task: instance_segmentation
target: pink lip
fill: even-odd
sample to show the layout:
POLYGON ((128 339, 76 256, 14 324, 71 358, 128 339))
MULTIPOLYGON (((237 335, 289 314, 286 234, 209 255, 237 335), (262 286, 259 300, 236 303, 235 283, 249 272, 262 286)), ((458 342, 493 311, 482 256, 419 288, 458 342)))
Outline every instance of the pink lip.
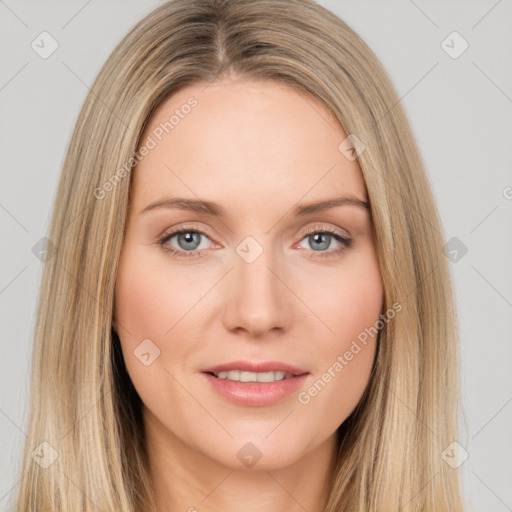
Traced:
POLYGON ((240 361, 216 366, 205 369, 201 372, 214 390, 229 401, 239 405, 258 407, 273 405, 299 389, 307 378, 309 373, 297 368, 280 362, 252 363, 240 361), (218 378, 211 374, 232 370, 238 370, 256 372, 281 371, 295 375, 294 377, 269 383, 255 382, 241 382, 218 378))
POLYGON ((300 376, 309 372, 281 362, 273 361, 258 363, 253 363, 245 361, 235 361, 233 362, 227 363, 207 368, 202 370, 203 373, 218 373, 222 371, 238 370, 254 372, 282 371, 286 373, 290 373, 296 376, 300 376))

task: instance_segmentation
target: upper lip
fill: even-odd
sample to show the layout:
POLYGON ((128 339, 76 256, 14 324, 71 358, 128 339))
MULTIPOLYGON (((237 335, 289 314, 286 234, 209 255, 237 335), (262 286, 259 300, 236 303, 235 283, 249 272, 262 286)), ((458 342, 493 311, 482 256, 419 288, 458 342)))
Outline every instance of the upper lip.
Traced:
POLYGON ((279 371, 292 374, 296 376, 309 373, 308 372, 299 368, 282 362, 274 361, 263 362, 257 363, 245 361, 235 361, 206 368, 201 371, 204 373, 214 373, 216 374, 223 371, 227 371, 238 370, 258 373, 262 372, 279 371))

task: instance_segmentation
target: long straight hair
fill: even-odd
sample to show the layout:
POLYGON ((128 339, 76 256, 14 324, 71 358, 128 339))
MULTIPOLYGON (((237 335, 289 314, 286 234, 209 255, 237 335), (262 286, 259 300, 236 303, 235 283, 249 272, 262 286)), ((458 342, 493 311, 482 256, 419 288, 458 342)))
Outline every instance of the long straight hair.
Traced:
POLYGON ((398 302, 403 308, 382 330, 371 379, 357 408, 339 428, 339 451, 331 480, 326 512, 462 511, 458 474, 440 456, 457 435, 458 357, 457 330, 448 262, 442 251, 443 233, 425 170, 412 133, 391 81, 372 51, 344 21, 311 0, 175 0, 159 6, 135 25, 115 48, 97 76, 79 114, 63 165, 48 236, 56 248, 46 261, 42 279, 33 348, 30 413, 16 511, 21 512, 48 510, 129 512, 156 509, 141 416, 141 402, 129 378, 112 323, 115 314, 114 289, 130 200, 131 171, 145 126, 158 105, 176 91, 194 83, 209 83, 229 73, 247 80, 273 79, 322 101, 346 133, 355 135, 366 147, 357 157, 369 197, 377 253, 384 287, 384 309, 398 302), (33 450, 39 450, 47 462, 38 463, 33 450))

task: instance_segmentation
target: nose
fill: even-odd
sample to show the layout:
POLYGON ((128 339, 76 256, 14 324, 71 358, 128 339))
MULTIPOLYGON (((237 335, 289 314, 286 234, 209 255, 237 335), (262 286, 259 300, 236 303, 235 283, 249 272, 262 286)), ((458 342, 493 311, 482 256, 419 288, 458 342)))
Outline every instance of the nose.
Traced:
POLYGON ((230 273, 226 283, 223 319, 225 327, 231 332, 244 332, 249 333, 251 337, 263 338, 276 331, 288 331, 293 322, 298 303, 291 290, 286 278, 291 275, 286 270, 285 261, 275 261, 270 249, 264 249, 253 262, 242 251, 234 253, 233 262, 234 268, 230 273))

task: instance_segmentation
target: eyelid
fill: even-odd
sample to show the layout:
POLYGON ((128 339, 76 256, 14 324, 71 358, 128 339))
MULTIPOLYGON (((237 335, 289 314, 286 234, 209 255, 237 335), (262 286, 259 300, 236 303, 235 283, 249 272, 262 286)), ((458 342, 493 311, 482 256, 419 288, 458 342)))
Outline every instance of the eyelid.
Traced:
MULTIPOLYGON (((338 227, 326 227, 329 223, 318 222, 303 230, 299 230, 297 234, 294 235, 294 239, 298 236, 304 237, 312 233, 324 230, 331 230, 339 235, 343 238, 348 239, 352 238, 349 232, 338 227)), ((172 227, 165 230, 158 236, 158 240, 179 234, 179 232, 188 230, 200 233, 206 236, 213 241, 215 237, 211 236, 208 231, 191 224, 183 224, 175 227, 172 227)))
POLYGON ((323 223, 319 222, 321 223, 316 223, 309 227, 303 231, 299 231, 301 237, 303 237, 313 232, 324 231, 328 232, 331 230, 336 233, 343 238, 348 239, 352 238, 348 231, 338 227, 329 226, 330 223, 323 223))
POLYGON ((165 229, 158 237, 159 241, 160 239, 171 237, 176 235, 183 231, 193 231, 201 234, 207 237, 212 240, 216 237, 211 236, 208 232, 208 230, 189 224, 180 224, 167 229, 165 229))

